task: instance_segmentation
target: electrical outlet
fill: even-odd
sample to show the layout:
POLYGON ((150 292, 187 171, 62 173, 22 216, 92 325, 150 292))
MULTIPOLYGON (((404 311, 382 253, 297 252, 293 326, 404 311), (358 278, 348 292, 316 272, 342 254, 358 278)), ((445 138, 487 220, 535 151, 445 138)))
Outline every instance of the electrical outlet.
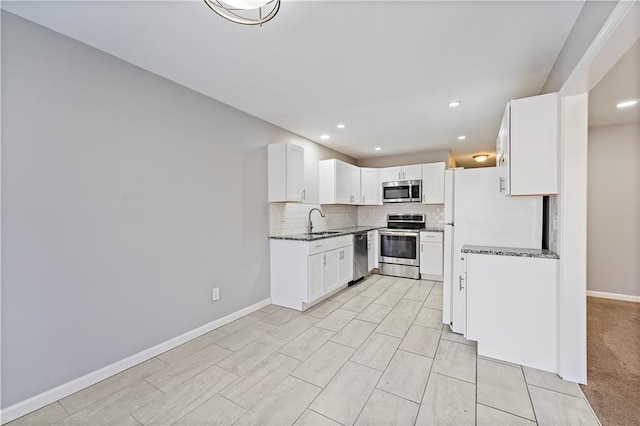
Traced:
POLYGON ((219 288, 213 288, 212 293, 212 300, 215 301, 219 300, 220 297, 219 288))

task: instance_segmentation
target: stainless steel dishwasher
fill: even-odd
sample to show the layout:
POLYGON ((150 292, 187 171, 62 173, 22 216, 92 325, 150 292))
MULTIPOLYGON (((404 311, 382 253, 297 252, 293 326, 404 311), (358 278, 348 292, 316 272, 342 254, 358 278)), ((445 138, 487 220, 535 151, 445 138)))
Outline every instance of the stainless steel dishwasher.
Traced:
POLYGON ((354 256, 353 279, 352 284, 360 280, 365 276, 368 271, 368 249, 367 232, 363 232, 354 234, 354 256))

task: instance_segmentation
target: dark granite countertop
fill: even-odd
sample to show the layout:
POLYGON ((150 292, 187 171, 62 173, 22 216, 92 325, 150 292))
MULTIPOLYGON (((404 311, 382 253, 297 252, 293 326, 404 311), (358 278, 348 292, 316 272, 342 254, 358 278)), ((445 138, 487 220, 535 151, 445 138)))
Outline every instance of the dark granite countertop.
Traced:
POLYGON ((521 257, 541 258, 552 259, 559 259, 559 255, 554 252, 546 249, 530 249, 526 248, 504 247, 483 246, 473 245, 463 245, 461 251, 464 253, 478 254, 521 257))
POLYGON ((354 226, 356 227, 351 227, 336 229, 329 230, 332 234, 318 235, 310 235, 306 233, 295 234, 275 236, 270 236, 269 239, 291 240, 298 241, 314 241, 324 239, 337 237, 359 233, 384 228, 379 226, 354 226))

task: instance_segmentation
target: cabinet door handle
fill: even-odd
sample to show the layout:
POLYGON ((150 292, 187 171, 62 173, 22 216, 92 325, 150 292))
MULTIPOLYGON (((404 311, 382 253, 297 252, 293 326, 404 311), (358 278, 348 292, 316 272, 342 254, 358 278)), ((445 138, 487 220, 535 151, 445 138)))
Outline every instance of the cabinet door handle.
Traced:
POLYGON ((499 179, 499 190, 500 192, 504 192, 505 188, 504 187, 504 179, 505 178, 501 177, 499 179))
POLYGON ((420 251, 423 252, 423 244, 420 244, 420 251))
POLYGON ((317 248, 321 248, 323 246, 321 245, 316 245, 313 247, 317 248))
POLYGON ((323 266, 326 266, 326 255, 324 255, 323 258, 323 266))
POLYGON ((362 202, 365 203, 365 201, 366 197, 364 195, 362 198, 362 202))
POLYGON ((464 279, 462 275, 460 275, 459 278, 459 291, 461 291, 464 289, 464 285, 463 287, 462 282, 464 279))
POLYGON ((301 198, 304 202, 306 194, 306 190, 304 188, 301 193, 301 198))

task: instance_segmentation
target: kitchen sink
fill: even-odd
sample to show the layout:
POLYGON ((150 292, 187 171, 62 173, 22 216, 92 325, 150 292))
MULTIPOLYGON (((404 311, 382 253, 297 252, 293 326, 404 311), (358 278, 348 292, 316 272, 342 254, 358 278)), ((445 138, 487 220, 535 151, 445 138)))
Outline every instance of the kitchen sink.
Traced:
POLYGON ((342 232, 338 231, 321 231, 319 232, 312 232, 308 235, 319 236, 323 236, 328 235, 339 234, 342 232))

